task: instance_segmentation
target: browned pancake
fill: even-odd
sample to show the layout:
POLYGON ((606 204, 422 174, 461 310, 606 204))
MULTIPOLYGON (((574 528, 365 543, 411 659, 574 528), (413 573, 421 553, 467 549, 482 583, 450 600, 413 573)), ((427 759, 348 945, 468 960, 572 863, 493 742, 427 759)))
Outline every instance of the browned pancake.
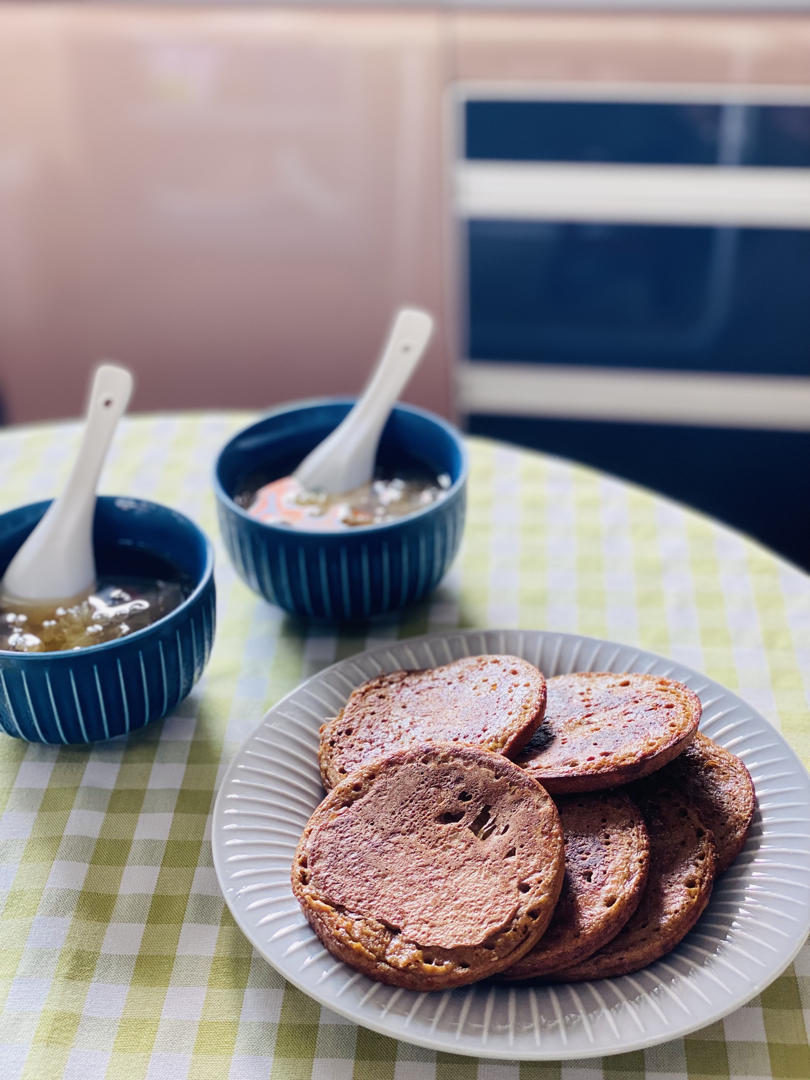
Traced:
POLYGON ((589 956, 615 937, 637 908, 646 884, 649 858, 649 841, 640 811, 625 792, 609 792, 590 795, 562 797, 556 801, 564 833, 565 853, 565 875, 562 892, 548 929, 536 946, 503 974, 503 978, 521 979, 544 976, 577 963, 589 956))
POLYGON ((693 927, 707 905, 712 890, 716 864, 715 846, 712 835, 684 794, 660 782, 657 777, 632 790, 644 815, 650 842, 650 861, 647 885, 639 906, 621 931, 604 947, 580 963, 558 971, 552 976, 555 981, 576 981, 629 974, 652 963, 673 949, 693 927))
POLYGON ((717 873, 721 873, 730 867, 744 846, 754 813, 756 802, 754 786, 747 768, 739 758, 704 735, 698 732, 681 755, 665 769, 661 777, 686 794, 695 806, 706 825, 713 832, 717 848, 717 873))
POLYGON ((379 676, 355 689, 339 716, 322 726, 318 761, 326 790, 360 767, 405 747, 428 742, 468 744, 511 756, 527 742, 542 720, 546 697, 545 679, 533 665, 514 656, 484 656, 465 658, 438 668, 419 671, 399 671, 379 676))
POLYGON ((516 760, 553 794, 601 790, 639 779, 661 768, 681 752, 696 731, 701 712, 700 700, 684 684, 653 675, 586 672, 559 676, 548 680, 545 719, 516 760))
POLYGON ((556 808, 544 789, 506 758, 474 747, 430 744, 404 750, 366 766, 333 789, 312 815, 298 846, 292 869, 292 888, 320 941, 336 956, 378 981, 419 990, 440 989, 471 982, 505 969, 535 944, 548 925, 562 885, 564 862, 562 833, 556 808))

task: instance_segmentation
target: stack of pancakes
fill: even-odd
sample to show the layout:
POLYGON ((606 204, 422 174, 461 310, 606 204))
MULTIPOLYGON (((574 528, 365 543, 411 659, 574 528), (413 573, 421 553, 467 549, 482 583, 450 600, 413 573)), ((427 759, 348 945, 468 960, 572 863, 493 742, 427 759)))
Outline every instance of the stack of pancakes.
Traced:
POLYGON ((312 815, 300 841, 292 868, 292 888, 316 934, 332 953, 374 979, 417 990, 445 989, 487 977, 573 981, 632 973, 667 954, 689 931, 706 908, 716 876, 728 868, 742 849, 755 807, 754 787, 742 761, 697 731, 702 705, 684 684, 647 674, 577 673, 546 679, 532 664, 512 656, 477 656, 430 670, 384 674, 355 689, 340 714, 322 727, 318 762, 328 794, 312 815))

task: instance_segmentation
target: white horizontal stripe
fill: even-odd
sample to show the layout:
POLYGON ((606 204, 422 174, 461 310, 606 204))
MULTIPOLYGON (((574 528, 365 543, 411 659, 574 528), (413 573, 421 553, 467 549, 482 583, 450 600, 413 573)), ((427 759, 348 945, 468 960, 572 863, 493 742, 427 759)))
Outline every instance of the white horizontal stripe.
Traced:
POLYGON ((469 162, 456 165, 456 198, 459 211, 465 217, 548 220, 810 228, 810 169, 668 166, 632 166, 605 164, 469 162))
POLYGON ((555 417, 799 431, 810 431, 810 378, 736 375, 569 366, 466 362, 459 371, 460 408, 467 413, 545 417, 555 417))
MULTIPOLYGON (((810 105, 810 85, 794 84, 709 83, 695 82, 647 82, 617 81, 467 80, 456 85, 456 94, 462 102, 481 100, 550 101, 595 102, 603 101, 614 102, 733 104, 755 105, 762 104, 793 105, 810 105)), ((810 8, 810 0, 805 1, 810 8)))

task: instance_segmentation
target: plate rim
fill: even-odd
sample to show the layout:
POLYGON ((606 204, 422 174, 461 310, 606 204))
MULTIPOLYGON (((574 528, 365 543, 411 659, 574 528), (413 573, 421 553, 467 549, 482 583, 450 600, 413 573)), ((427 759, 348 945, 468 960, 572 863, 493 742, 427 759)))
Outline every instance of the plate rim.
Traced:
MULTIPOLYGON (((645 657, 671 664, 718 687, 736 704, 741 705, 770 730, 804 778, 810 807, 810 773, 786 738, 761 712, 723 684, 695 668, 636 644, 572 632, 533 628, 466 628, 433 631, 382 643, 341 658, 303 679, 266 710, 259 722, 239 745, 221 779, 211 814, 212 859, 218 883, 226 904, 238 927, 250 944, 281 977, 320 1005, 360 1026, 393 1039, 431 1050, 484 1060, 515 1061, 565 1061, 604 1058, 664 1044, 702 1030, 743 1007, 781 976, 790 967, 810 936, 810 904, 804 911, 804 927, 788 959, 759 979, 730 1005, 720 1005, 694 1023, 694 1017, 664 1033, 651 1034, 624 1041, 614 1050, 581 1046, 575 1048, 557 1047, 553 1053, 543 1053, 541 1048, 529 1051, 516 1046, 500 1048, 474 1047, 459 1037, 450 1046, 448 1040, 421 1034, 403 1034, 392 1030, 373 1018, 359 1017, 352 1007, 318 994, 281 968, 255 940, 245 927, 229 896, 221 865, 224 861, 221 821, 226 788, 236 773, 241 756, 256 735, 265 727, 276 728, 284 718, 276 714, 295 694, 349 662, 364 658, 375 659, 392 648, 458 637, 467 639, 475 635, 504 634, 549 635, 569 641, 637 650, 640 658, 645 657)), ((396 670, 382 666, 381 671, 396 670)))

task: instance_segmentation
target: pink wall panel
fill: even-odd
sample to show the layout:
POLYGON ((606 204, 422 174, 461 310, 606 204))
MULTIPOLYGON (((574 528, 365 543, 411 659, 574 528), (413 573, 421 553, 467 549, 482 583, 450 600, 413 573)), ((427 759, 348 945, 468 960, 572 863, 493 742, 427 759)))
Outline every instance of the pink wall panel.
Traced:
POLYGON ((542 80, 601 82, 787 84, 806 85, 810 82, 810 17, 806 15, 767 14, 645 13, 611 12, 584 15, 580 13, 498 13, 493 10, 458 14, 453 23, 453 67, 457 78, 521 81, 542 80))
POLYGON ((310 13, 67 6, 55 8, 6 7, 0 13, 0 386, 7 418, 14 421, 76 413, 84 396, 85 373, 98 357, 111 356, 133 367, 138 378, 135 409, 236 406, 263 407, 288 398, 359 389, 396 304, 423 303, 440 317, 440 332, 407 397, 443 412, 450 410, 450 367, 441 248, 440 128, 441 54, 436 16, 310 13))

